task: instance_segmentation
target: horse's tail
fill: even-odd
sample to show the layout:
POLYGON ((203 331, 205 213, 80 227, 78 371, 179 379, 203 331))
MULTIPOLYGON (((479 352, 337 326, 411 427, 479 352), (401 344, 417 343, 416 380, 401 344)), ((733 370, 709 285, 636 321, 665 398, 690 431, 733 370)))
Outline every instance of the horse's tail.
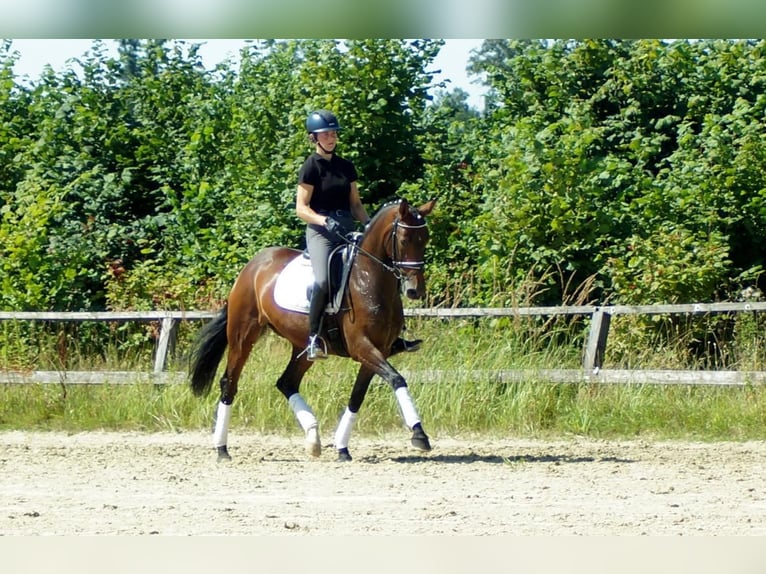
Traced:
POLYGON ((219 364, 228 344, 226 331, 228 316, 228 307, 224 306, 218 315, 203 327, 197 336, 190 355, 190 385, 193 392, 196 396, 203 396, 209 393, 219 364))

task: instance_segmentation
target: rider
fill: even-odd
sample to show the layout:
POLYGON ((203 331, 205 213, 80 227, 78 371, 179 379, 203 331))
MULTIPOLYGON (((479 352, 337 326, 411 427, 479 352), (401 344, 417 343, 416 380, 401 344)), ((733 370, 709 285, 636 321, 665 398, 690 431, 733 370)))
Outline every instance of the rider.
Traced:
MULTIPOLYGON (((338 245, 344 242, 343 236, 354 229, 354 219, 367 226, 370 219, 361 201, 357 185, 358 174, 353 163, 335 154, 337 133, 341 128, 335 114, 326 110, 317 110, 310 113, 306 121, 306 129, 315 148, 299 170, 296 203, 296 215, 307 224, 306 243, 315 279, 309 309, 309 342, 306 350, 308 359, 313 361, 327 356, 319 341, 321 319, 327 300, 329 288, 327 262, 331 252, 338 245)), ((420 341, 409 342, 399 339, 394 343, 393 351, 414 351, 419 347, 420 341)))

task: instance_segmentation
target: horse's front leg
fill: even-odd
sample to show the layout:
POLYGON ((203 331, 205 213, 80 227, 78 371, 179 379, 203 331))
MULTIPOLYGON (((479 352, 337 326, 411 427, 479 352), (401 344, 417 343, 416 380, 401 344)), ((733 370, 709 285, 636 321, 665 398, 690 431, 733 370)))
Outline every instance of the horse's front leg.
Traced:
POLYGON ((428 437, 423 429, 421 420, 404 378, 376 348, 358 359, 362 364, 388 382, 394 391, 404 423, 412 431, 411 444, 420 450, 428 451, 432 448, 428 437))
POLYGON ((401 415, 405 423, 412 432, 411 443, 415 448, 425 451, 430 451, 432 448, 428 437, 423 429, 421 421, 407 385, 402 376, 391 367, 391 370, 395 373, 394 380, 391 384, 399 405, 401 415))

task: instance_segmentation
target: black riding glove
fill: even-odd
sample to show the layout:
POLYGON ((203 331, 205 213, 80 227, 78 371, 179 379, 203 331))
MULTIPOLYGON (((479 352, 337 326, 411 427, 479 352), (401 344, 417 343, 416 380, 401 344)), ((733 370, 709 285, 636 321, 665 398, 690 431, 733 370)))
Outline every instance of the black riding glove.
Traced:
POLYGON ((327 216, 325 221, 324 226, 329 232, 334 234, 343 235, 344 229, 340 222, 329 216, 327 216))

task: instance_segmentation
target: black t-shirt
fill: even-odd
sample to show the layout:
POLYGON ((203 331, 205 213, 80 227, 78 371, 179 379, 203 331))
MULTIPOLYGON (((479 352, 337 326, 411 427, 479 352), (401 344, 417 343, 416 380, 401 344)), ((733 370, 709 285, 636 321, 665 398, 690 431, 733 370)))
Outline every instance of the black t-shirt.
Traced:
POLYGON ((350 203, 351 183, 359 179, 354 164, 334 154, 328 161, 317 153, 313 153, 306 160, 300 169, 298 179, 300 184, 304 183, 313 186, 313 190, 309 205, 315 211, 330 211, 339 210, 350 211, 350 203))

